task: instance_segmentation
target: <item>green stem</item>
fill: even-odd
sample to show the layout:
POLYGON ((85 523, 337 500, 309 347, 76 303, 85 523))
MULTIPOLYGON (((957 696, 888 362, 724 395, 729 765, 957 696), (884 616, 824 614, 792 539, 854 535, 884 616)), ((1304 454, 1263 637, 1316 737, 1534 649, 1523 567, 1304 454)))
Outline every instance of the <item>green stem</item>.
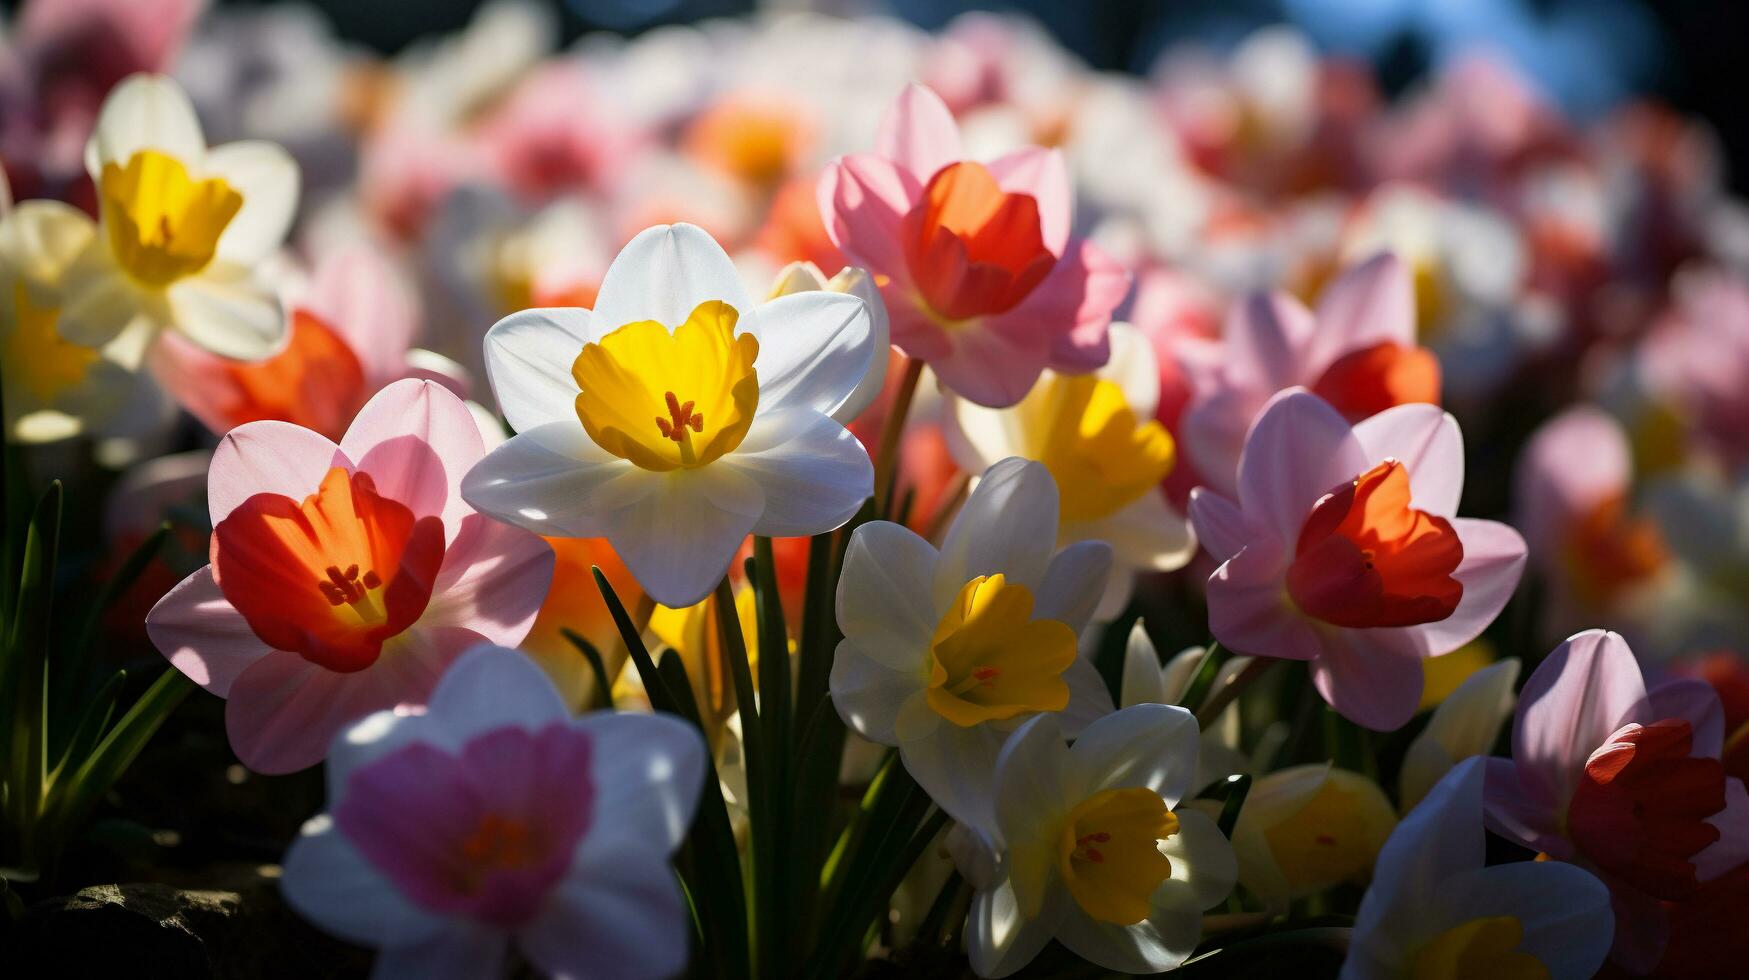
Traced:
POLYGON ((904 373, 895 394, 893 403, 885 418, 874 464, 874 486, 877 513, 885 515, 898 475, 898 456, 905 424, 917 389, 924 363, 919 359, 907 358, 904 373))

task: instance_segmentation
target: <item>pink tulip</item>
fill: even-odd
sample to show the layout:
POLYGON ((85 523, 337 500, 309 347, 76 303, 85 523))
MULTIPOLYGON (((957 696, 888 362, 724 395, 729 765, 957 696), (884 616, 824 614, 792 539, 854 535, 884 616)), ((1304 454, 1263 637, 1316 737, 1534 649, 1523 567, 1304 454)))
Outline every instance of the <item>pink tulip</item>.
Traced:
POLYGON ((1246 433, 1261 408, 1280 390, 1296 386, 1309 388, 1354 422, 1396 405, 1440 401, 1440 370, 1434 355, 1415 344, 1416 313, 1413 286, 1406 265, 1387 252, 1347 270, 1324 291, 1315 314, 1287 293, 1256 294, 1234 305, 1228 317, 1218 356, 1199 358, 1200 369, 1190 372, 1193 394, 1180 428, 1187 455, 1212 489, 1231 495, 1246 433))
POLYGON ((1221 565, 1207 583, 1210 629, 1222 644, 1240 653, 1307 661, 1317 690, 1334 709, 1358 724, 1377 730, 1395 730, 1415 714, 1423 685, 1423 658, 1449 652, 1475 638, 1500 611, 1518 582, 1526 552, 1522 538, 1503 523, 1454 517, 1463 486, 1462 435, 1454 418, 1431 404, 1400 405, 1352 426, 1325 401, 1299 388, 1273 397, 1247 436, 1239 464, 1237 502, 1200 487, 1191 495, 1190 514, 1199 539, 1221 565))
POLYGON ((882 277, 894 344, 908 355, 928 362, 944 386, 987 408, 1016 404, 1046 367, 1066 373, 1084 373, 1104 364, 1110 355, 1106 331, 1114 308, 1127 296, 1131 277, 1116 261, 1090 243, 1070 237, 1071 189, 1063 157, 1056 151, 1029 147, 985 164, 962 159, 958 129, 946 106, 928 89, 914 84, 903 92, 880 126, 876 153, 842 156, 827 166, 818 186, 819 204, 831 241, 852 260, 882 277))
POLYGON ((1749 860, 1749 797, 1741 780, 1727 777, 1719 758, 1725 732, 1718 695, 1703 680, 1675 679, 1648 689, 1634 654, 1618 634, 1592 629, 1570 637, 1535 670, 1522 690, 1512 736, 1512 759, 1488 760, 1485 816, 1490 829, 1554 859, 1580 863, 1598 874, 1610 888, 1616 913, 1615 963, 1630 971, 1645 973, 1658 963, 1670 932, 1666 903, 1692 898, 1700 888, 1749 860))
POLYGON ((480 430, 464 402, 434 382, 411 379, 393 383, 368 402, 337 445, 314 431, 279 421, 252 422, 234 429, 220 442, 209 471, 208 500, 213 526, 211 564, 190 575, 160 600, 147 617, 148 634, 173 665, 212 693, 227 698, 226 725, 232 748, 248 767, 266 773, 293 772, 321 761, 334 734, 351 721, 378 710, 422 705, 446 666, 467 647, 484 642, 514 646, 529 632, 551 579, 554 555, 541 538, 477 514, 459 495, 460 479, 486 453, 480 430))

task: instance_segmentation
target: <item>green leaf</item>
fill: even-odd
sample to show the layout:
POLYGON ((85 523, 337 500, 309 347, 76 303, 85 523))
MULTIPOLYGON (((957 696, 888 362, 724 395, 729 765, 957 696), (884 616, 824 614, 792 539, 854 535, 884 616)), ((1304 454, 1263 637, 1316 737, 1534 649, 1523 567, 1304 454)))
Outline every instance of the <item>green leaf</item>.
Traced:
POLYGON ((93 698, 87 703, 78 723, 73 729, 66 747, 47 780, 52 787, 71 767, 76 768, 83 762, 102 735, 108 728, 127 677, 126 670, 117 670, 104 684, 93 698))
POLYGON ((787 925, 772 905, 778 893, 777 876, 783 872, 776 845, 776 822, 772 819, 774 786, 765 739, 765 720, 758 709, 755 685, 730 583, 726 575, 716 586, 714 612, 722 650, 728 662, 736 694, 746 776, 754 888, 752 914, 756 940, 754 954, 761 975, 779 976, 779 959, 784 955, 783 930, 787 925))
POLYGON ((770 537, 754 538, 755 557, 746 563, 747 577, 755 589, 759 651, 760 722, 766 753, 764 783, 759 789, 766 805, 762 838, 767 843, 769 860, 762 865, 767 876, 758 882, 759 909, 767 976, 786 975, 791 972, 790 956, 796 944, 787 941, 782 931, 793 927, 792 880, 791 864, 798 860, 792 830, 791 802, 794 798, 791 749, 791 685, 788 631, 778 587, 774 551, 770 537))
MULTIPOLYGON (((605 603, 644 685, 654 710, 680 714, 675 692, 669 690, 650 655, 636 626, 604 574, 598 566, 592 566, 591 571, 605 603)), ((697 720, 696 708, 693 719, 697 720)))
POLYGON ((1252 784, 1252 777, 1248 774, 1235 774, 1228 777, 1222 785, 1223 805, 1217 821, 1219 827, 1224 837, 1230 839, 1252 784))
POLYGON ((56 684, 57 694, 55 702, 63 711, 71 710, 73 698, 84 681, 90 653, 105 612, 124 596, 160 553, 171 532, 171 524, 164 522, 129 555, 117 571, 106 580, 88 608, 73 640, 59 651, 56 684))
POLYGON ((25 864, 29 865, 34 842, 34 829, 43 799, 49 721, 47 709, 47 660, 52 624, 53 590, 63 496, 62 485, 56 480, 42 495, 28 525, 16 600, 5 648, 4 704, 12 706, 6 776, 7 801, 25 864))
POLYGON ((609 709, 613 708, 612 686, 602 657, 593 644, 576 632, 568 628, 561 628, 561 635, 580 651, 589 664, 596 683, 596 701, 602 707, 609 709))

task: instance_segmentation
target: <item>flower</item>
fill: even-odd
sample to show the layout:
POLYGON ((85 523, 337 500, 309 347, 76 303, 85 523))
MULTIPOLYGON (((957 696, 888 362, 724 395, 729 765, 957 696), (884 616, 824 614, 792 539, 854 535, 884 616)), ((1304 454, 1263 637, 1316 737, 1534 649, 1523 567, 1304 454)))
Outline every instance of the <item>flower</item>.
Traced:
POLYGON ((871 355, 868 370, 851 395, 832 416, 846 426, 859 417, 882 393, 887 375, 890 331, 886 307, 867 269, 845 267, 829 279, 812 262, 796 261, 783 266, 775 278, 768 298, 772 299, 801 292, 820 291, 853 295, 863 300, 870 313, 871 355))
POLYGON ((151 353, 152 373, 208 428, 218 434, 248 422, 275 418, 311 429, 331 439, 340 437, 367 400, 384 386, 400 378, 419 377, 434 380, 460 395, 467 394, 467 371, 440 355, 411 347, 419 328, 417 300, 392 266, 373 248, 353 246, 330 250, 317 262, 308 296, 293 306, 286 347, 262 361, 243 363, 213 355, 175 336, 166 337, 151 353))
POLYGON ((1400 405, 1351 427, 1329 404, 1304 390, 1292 389, 1273 398, 1249 433, 1240 463, 1238 503, 1199 487, 1191 496, 1190 512, 1199 538, 1221 565, 1208 581, 1210 629, 1223 645, 1243 653, 1308 661, 1317 690, 1332 707, 1357 724, 1377 730, 1394 730, 1415 714, 1423 682, 1422 658, 1443 654, 1470 641, 1497 615, 1518 581, 1526 551, 1521 537, 1503 523, 1453 517, 1463 486, 1462 437, 1455 420, 1434 405, 1400 405))
POLYGON ((1438 782, 1426 799, 1399 824, 1380 852, 1374 881, 1361 902, 1341 980, 1368 980, 1400 977, 1535 976, 1561 980, 1586 980, 1594 975, 1607 953, 1613 925, 1607 890, 1594 875, 1572 865, 1535 861, 1484 866, 1483 797, 1484 761, 1467 759, 1438 782))
POLYGON ((105 432, 113 421, 127 421, 123 412, 131 395, 138 393, 137 377, 126 365, 138 363, 139 332, 122 335, 100 349, 68 341, 59 334, 56 324, 67 296, 61 287, 67 268, 93 238, 93 224, 84 214, 55 200, 27 200, 8 212, 0 200, 0 365, 4 366, 5 440, 32 443, 56 441, 96 429, 105 432))
POLYGON ((1612 960, 1629 971, 1647 972, 1659 961, 1669 929, 1664 904, 1691 898, 1702 886, 1749 860, 1749 797, 1741 780, 1727 777, 1719 758, 1723 740, 1723 715, 1717 695, 1703 680, 1679 677, 1649 689, 1628 645, 1615 633, 1591 629, 1571 636, 1535 669, 1522 690, 1512 735, 1512 760, 1490 759, 1487 772, 1486 815, 1489 828, 1555 860, 1571 861, 1595 871, 1609 887, 1617 916, 1612 960))
POLYGON ((1290 900, 1310 895, 1345 882, 1364 881, 1372 871, 1377 855, 1396 823, 1395 810, 1376 783, 1359 774, 1323 763, 1296 766, 1274 771, 1253 782, 1232 834, 1241 880, 1247 890, 1271 907, 1284 908, 1290 900))
POLYGON ((1112 576, 1095 618, 1115 618, 1130 600, 1137 571, 1172 571, 1188 563, 1197 547, 1186 520, 1168 504, 1159 487, 1176 462, 1175 442, 1162 424, 1153 418, 1160 383, 1152 346, 1130 325, 1116 322, 1110 329, 1112 359, 1094 373, 1066 375, 1047 370, 1012 409, 994 410, 948 394, 945 433, 956 462, 967 472, 979 472, 1002 458, 1020 456, 1040 461, 1053 476, 1060 494, 1058 544, 1094 539, 1110 543, 1119 572, 1112 576))
POLYGON ((988 469, 953 521, 940 551, 904 527, 881 520, 859 526, 846 552, 837 592, 837 620, 842 633, 830 676, 831 699, 847 726, 872 741, 897 747, 909 774, 955 819, 981 827, 991 824, 989 776, 1004 739, 1030 717, 1041 712, 1062 714, 1062 729, 1073 737, 1087 723, 1113 710, 1109 695, 1091 662, 1077 654, 1077 638, 1098 603, 1111 562, 1110 547, 1101 542, 1080 542, 1058 551, 1049 537, 1015 530, 1056 526, 1057 495, 1047 470, 1037 463, 1011 457, 988 469))
POLYGON ((552 576, 553 553, 539 538, 474 512, 457 492, 463 473, 484 454, 480 431, 462 400, 431 381, 405 380, 388 386, 367 404, 337 445, 311 430, 271 420, 234 428, 221 442, 209 470, 208 499, 213 525, 211 563, 183 580, 153 608, 146 621, 151 640, 179 671, 226 700, 226 726, 232 748, 248 767, 267 774, 294 771, 320 762, 332 736, 349 722, 379 709, 423 705, 444 668, 468 647, 481 642, 518 643, 530 629, 552 576))
POLYGON ((299 179, 296 165, 278 145, 248 140, 208 149, 189 99, 171 79, 156 75, 134 75, 107 97, 86 151, 86 165, 97 187, 101 218, 99 231, 67 272, 68 304, 62 309, 61 332, 70 341, 97 348, 117 338, 137 316, 156 329, 172 329, 215 355, 256 361, 275 352, 285 341, 286 319, 276 290, 262 278, 259 265, 279 248, 295 213, 299 179))
POLYGON ((1191 373, 1193 396, 1180 424, 1185 451, 1212 489, 1230 495, 1237 487, 1239 459, 1251 424, 1276 392, 1295 386, 1308 387, 1353 423, 1402 403, 1439 402, 1441 368, 1431 353, 1415 345, 1415 296, 1409 273, 1401 262, 1386 252, 1349 269, 1327 287, 1315 314, 1286 293, 1255 294, 1234 305, 1225 325, 1218 355, 1198 359, 1202 368, 1191 373))
POLYGON ((328 759, 328 812, 307 822, 285 857, 281 889, 291 907, 332 934, 379 950, 374 976, 507 977, 510 946, 547 975, 570 977, 667 977, 685 967, 690 919, 670 863, 696 808, 705 773, 703 746, 696 730, 669 716, 600 712, 573 719, 542 671, 512 649, 479 645, 460 658, 441 678, 423 715, 382 711, 359 720, 336 738, 328 759))
POLYGON ((929 362, 944 386, 979 404, 997 408, 1017 403, 1046 366, 1065 372, 1086 372, 1109 360, 1106 330, 1112 311, 1129 292, 1130 275, 1095 245, 1070 237, 1071 187, 1061 154, 1040 148, 1023 149, 986 164, 962 159, 958 129, 943 102, 928 89, 914 84, 903 91, 880 125, 876 153, 841 156, 827 166, 818 186, 820 208, 831 240, 850 260, 882 277, 894 344, 909 356, 929 362))
POLYGON ((486 339, 487 376, 516 436, 490 453, 463 481, 463 496, 479 510, 546 536, 607 538, 648 593, 661 604, 682 608, 696 603, 714 588, 746 535, 799 536, 827 532, 847 521, 872 491, 873 469, 862 446, 831 416, 847 402, 867 373, 871 350, 869 308, 853 295, 806 291, 754 306, 726 254, 703 230, 685 224, 650 228, 629 242, 607 271, 595 309, 530 309, 494 325, 486 339))
POLYGON ((1417 805, 1443 776, 1464 759, 1489 753, 1506 721, 1511 715, 1517 701, 1514 692, 1522 665, 1517 658, 1507 658, 1471 674, 1436 707, 1428 724, 1409 745, 1400 773, 1399 788, 1401 807, 1405 811, 1417 805))
MULTIPOLYGON (((1181 702, 1206 652, 1204 647, 1190 647, 1175 655, 1162 665, 1142 621, 1138 619, 1127 636, 1119 700, 1120 708, 1145 703, 1173 705, 1181 702)), ((1198 791, 1229 775, 1248 771, 1250 767, 1247 757, 1239 751, 1241 732, 1239 706, 1236 701, 1229 704, 1208 727, 1207 737, 1201 738, 1195 779, 1190 788, 1198 791)), ((1236 656, 1221 665, 1209 690, 1211 695, 1233 681, 1251 661, 1250 657, 1236 656)))
POLYGON ((973 969, 981 977, 1004 977, 1030 962, 1052 937, 1095 965, 1127 973, 1155 973, 1175 967, 1193 951, 1200 937, 1203 911, 1226 899, 1235 881, 1234 853, 1211 817, 1179 804, 1189 792, 1197 755, 1197 722, 1184 708, 1149 704, 1128 707, 1092 722, 1069 747, 1054 715, 1036 715, 1009 739, 995 765, 995 818, 990 830, 999 858, 994 868, 961 867, 976 888, 965 935, 973 969))

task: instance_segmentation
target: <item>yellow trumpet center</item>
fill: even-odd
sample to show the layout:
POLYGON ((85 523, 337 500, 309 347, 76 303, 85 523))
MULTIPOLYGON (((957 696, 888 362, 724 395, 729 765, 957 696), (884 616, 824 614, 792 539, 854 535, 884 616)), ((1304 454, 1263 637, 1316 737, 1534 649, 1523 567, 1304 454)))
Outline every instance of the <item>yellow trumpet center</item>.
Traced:
POLYGON ((945 719, 961 728, 1036 712, 1062 710, 1068 704, 1069 690, 1061 676, 1077 655, 1075 634, 1066 624, 1049 619, 1032 620, 1033 598, 1026 586, 1007 583, 1003 574, 973 578, 962 589, 938 625, 932 641, 926 702, 945 719))
POLYGON ((699 304, 673 332, 654 320, 624 324, 595 343, 585 344, 571 370, 581 390, 575 401, 577 414, 590 437, 604 449, 645 469, 663 471, 702 466, 734 450, 746 435, 758 406, 759 388, 754 364, 759 348, 757 339, 747 334, 736 336, 737 310, 717 300, 699 304))
POLYGON ((1022 430, 1032 434, 1027 454, 1041 462, 1053 476, 1060 491, 1060 520, 1064 524, 1106 518, 1159 485, 1175 464, 1175 444, 1170 434, 1156 421, 1139 422, 1117 383, 1090 375, 1049 375, 1034 386, 1016 409, 1022 430))
POLYGON ((170 155, 150 149, 135 152, 123 167, 109 162, 103 168, 99 188, 103 217, 115 259, 132 278, 146 286, 161 288, 202 270, 213 260, 221 234, 243 205, 242 195, 221 178, 192 179, 183 163, 170 155))
POLYGON ((1296 890, 1310 891, 1364 875, 1371 867, 1381 841, 1372 815, 1368 811, 1368 802, 1331 779, 1298 811, 1289 818, 1264 830, 1270 851, 1288 883, 1296 890))
POLYGON ((1089 797, 1071 810, 1060 832, 1057 859, 1059 873, 1070 894, 1087 914, 1096 920, 1122 925, 1133 925, 1149 916, 1152 895, 1171 874, 1171 861, 1158 849, 1158 842, 1178 833, 1178 820, 1158 794, 1147 788, 1133 787, 1104 790, 1089 797))
POLYGON ((1421 948, 1415 957, 1410 975, 1413 980, 1458 980, 1470 977, 1487 977, 1491 980, 1546 980, 1551 975, 1548 967, 1534 956, 1516 950, 1523 937, 1522 923, 1514 916, 1503 915, 1473 919, 1445 931, 1421 948))
POLYGON ((49 403, 66 390, 82 382, 99 355, 95 350, 65 341, 57 333, 58 310, 51 306, 36 304, 23 281, 15 281, 12 290, 12 322, 2 347, 4 363, 19 369, 8 374, 8 384, 20 384, 37 403, 49 403))

